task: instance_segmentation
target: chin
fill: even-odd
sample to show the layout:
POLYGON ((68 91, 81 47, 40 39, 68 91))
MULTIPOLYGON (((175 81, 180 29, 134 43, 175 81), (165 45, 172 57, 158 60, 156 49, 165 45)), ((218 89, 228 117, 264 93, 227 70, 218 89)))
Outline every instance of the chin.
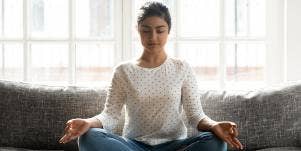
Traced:
POLYGON ((147 50, 150 52, 159 52, 163 49, 160 47, 147 47, 147 50))

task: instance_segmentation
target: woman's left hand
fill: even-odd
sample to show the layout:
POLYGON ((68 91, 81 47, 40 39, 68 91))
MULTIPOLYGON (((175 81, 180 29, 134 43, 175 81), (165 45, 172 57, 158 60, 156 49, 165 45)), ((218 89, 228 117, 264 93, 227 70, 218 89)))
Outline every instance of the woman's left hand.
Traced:
POLYGON ((221 121, 223 122, 218 122, 212 126, 210 130, 214 133, 220 138, 226 142, 232 147, 234 147, 238 149, 243 149, 243 146, 237 138, 236 138, 238 135, 237 125, 235 123, 228 121, 221 121))

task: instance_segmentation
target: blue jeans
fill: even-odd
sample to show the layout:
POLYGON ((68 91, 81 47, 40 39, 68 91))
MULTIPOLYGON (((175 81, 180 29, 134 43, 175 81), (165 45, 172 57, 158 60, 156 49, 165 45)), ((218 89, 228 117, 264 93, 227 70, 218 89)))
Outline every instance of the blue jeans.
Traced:
POLYGON ((142 143, 135 140, 126 138, 113 134, 109 133, 103 129, 97 128, 92 128, 79 138, 79 150, 82 151, 174 151, 178 150, 185 151, 226 151, 227 147, 226 143, 221 140, 214 135, 210 132, 200 132, 199 135, 185 139, 180 140, 176 140, 153 146, 142 143))

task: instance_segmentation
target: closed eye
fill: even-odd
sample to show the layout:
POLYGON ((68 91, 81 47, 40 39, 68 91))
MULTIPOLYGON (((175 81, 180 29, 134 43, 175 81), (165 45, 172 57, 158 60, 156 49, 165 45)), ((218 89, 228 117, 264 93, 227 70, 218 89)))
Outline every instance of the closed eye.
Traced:
POLYGON ((162 31, 157 31, 157 33, 164 33, 166 31, 164 30, 160 30, 162 31))

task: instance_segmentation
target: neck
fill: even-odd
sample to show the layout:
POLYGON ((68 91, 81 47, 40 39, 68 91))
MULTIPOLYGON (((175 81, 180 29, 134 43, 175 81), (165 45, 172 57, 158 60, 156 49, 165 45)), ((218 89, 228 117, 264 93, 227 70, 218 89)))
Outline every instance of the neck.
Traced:
POLYGON ((165 51, 160 51, 160 53, 149 53, 146 51, 144 51, 141 57, 137 60, 137 64, 140 66, 145 67, 156 67, 160 65, 164 62, 167 57, 167 53, 166 55, 165 51))

